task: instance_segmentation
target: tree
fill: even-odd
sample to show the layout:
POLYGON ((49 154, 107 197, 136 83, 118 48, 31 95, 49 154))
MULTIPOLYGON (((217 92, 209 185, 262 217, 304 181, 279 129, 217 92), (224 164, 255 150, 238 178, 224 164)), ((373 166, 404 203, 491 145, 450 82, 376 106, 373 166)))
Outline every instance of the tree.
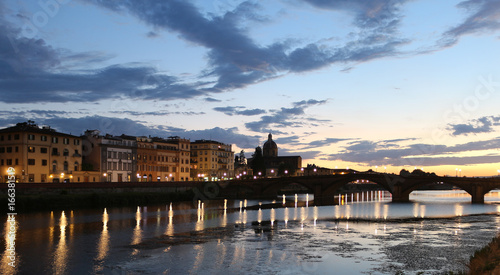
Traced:
POLYGON ((235 157, 235 168, 242 167, 246 166, 247 163, 244 150, 241 150, 241 151, 238 156, 237 154, 235 157))
POLYGON ((253 173, 254 175, 258 175, 259 172, 261 172, 261 175, 265 176, 266 172, 266 168, 264 159, 261 147, 259 146, 257 147, 256 148, 254 153, 252 156, 251 169, 252 167, 253 173))

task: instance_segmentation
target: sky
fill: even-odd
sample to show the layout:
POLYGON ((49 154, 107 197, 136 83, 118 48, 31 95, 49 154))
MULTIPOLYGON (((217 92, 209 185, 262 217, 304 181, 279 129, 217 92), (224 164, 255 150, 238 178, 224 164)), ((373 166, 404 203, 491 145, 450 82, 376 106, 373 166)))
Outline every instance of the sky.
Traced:
POLYGON ((99 129, 103 134, 169 137, 178 136, 193 140, 210 139, 230 144, 237 154, 243 149, 248 157, 273 134, 281 156, 301 155, 304 165, 397 173, 402 169, 412 170, 416 168, 451 176, 500 176, 500 0, 451 1, 410 0, 278 0, 274 1, 206 0, 133 0, 115 1, 93 0, 5 0, 0 3, 0 128, 29 120, 78 136, 88 129, 99 129))

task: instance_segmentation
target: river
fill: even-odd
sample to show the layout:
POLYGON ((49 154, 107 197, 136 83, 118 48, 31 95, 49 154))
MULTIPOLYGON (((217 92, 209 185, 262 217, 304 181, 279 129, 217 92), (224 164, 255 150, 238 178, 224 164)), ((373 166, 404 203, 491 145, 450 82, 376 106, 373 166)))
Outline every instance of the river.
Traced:
POLYGON ((464 270, 470 256, 491 241, 500 229, 500 191, 493 191, 486 195, 486 204, 471 204, 469 195, 462 191, 413 191, 410 197, 411 203, 392 203, 389 192, 371 191, 338 196, 338 205, 316 207, 311 205, 312 195, 293 195, 271 201, 221 200, 204 202, 200 201, 118 208, 21 213, 16 216, 15 237, 15 267, 10 266, 8 243, 10 224, 6 217, 3 229, 1 274, 385 274, 440 274, 446 272, 464 270))

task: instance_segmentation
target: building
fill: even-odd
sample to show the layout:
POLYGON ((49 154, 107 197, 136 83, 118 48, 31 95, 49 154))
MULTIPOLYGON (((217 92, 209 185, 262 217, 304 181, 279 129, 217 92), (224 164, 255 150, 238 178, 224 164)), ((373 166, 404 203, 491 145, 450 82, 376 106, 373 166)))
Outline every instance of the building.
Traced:
POLYGON ((80 137, 55 131, 49 127, 39 127, 32 121, 19 123, 14 126, 0 130, 0 174, 5 183, 7 180, 7 168, 12 167, 15 169, 17 182, 33 183, 36 182, 69 182, 73 181, 81 176, 82 156, 82 140, 80 137))
POLYGON ((137 178, 141 181, 190 181, 190 140, 177 137, 170 137, 167 139, 156 137, 137 137, 137 178))
POLYGON ((197 140, 191 143, 191 177, 195 180, 202 180, 215 181, 219 180, 232 179, 235 177, 234 170, 234 153, 232 150, 232 145, 210 140, 197 140))
MULTIPOLYGON (((265 175, 259 175, 254 172, 254 176, 258 177, 259 176, 273 177, 284 176, 298 176, 302 175, 303 170, 301 169, 302 165, 302 160, 301 156, 278 156, 278 147, 276 143, 272 138, 272 134, 268 134, 268 140, 264 144, 262 148, 263 165, 265 166, 265 175)), ((249 159, 250 164, 254 159, 249 159)))
MULTIPOLYGON (((137 142, 135 137, 128 136, 124 135, 120 136, 114 136, 107 134, 102 136, 98 130, 87 130, 83 136, 84 164, 84 170, 89 171, 98 172, 99 177, 99 181, 108 182, 133 182, 137 181, 136 171, 137 169, 137 142)), ((92 180, 86 177, 84 179, 85 183, 92 180)))

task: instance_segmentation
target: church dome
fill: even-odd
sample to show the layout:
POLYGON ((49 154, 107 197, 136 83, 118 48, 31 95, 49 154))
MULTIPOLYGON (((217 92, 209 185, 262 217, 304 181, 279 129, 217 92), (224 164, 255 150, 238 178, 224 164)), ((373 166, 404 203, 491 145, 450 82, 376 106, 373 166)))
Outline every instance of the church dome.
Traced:
POLYGON ((278 149, 277 145, 272 139, 272 134, 269 134, 268 136, 268 140, 264 143, 263 148, 263 156, 266 157, 277 157, 278 155, 278 149))

